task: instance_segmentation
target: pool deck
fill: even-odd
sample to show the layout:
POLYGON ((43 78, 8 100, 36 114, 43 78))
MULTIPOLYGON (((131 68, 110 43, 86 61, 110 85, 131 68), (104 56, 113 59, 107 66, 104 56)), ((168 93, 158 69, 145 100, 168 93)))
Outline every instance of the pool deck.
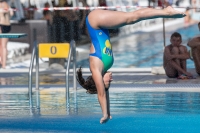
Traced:
MULTIPOLYGON (((174 78, 168 78, 164 73, 162 67, 157 67, 153 68, 119 68, 121 69, 113 68, 109 71, 113 72, 113 80, 110 91, 115 90, 118 88, 126 88, 126 90, 135 91, 189 91, 200 91, 200 84, 200 77, 196 74, 195 69, 188 69, 188 71, 192 73, 196 78, 194 79, 187 79, 183 80, 174 78)), ((28 90, 28 69, 0 69, 0 89, 6 88, 15 89, 19 88, 23 88, 28 90)), ((43 88, 65 88, 65 70, 52 70, 40 69, 40 87, 43 88)), ((69 85, 72 90, 73 87, 73 72, 71 68, 70 70, 69 85)), ((83 75, 85 78, 90 75, 90 73, 89 69, 83 68, 83 75)), ((35 78, 35 73, 33 73, 33 88, 34 90, 35 78)), ((77 81, 77 89, 79 90, 83 90, 80 86, 77 81)))

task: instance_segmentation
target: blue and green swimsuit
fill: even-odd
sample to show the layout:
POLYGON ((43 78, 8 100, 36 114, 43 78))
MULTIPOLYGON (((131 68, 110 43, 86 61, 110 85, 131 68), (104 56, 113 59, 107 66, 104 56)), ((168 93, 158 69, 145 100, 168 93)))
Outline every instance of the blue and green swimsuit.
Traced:
POLYGON ((110 43, 110 39, 108 30, 107 29, 99 28, 101 29, 96 29, 92 28, 88 20, 88 16, 86 19, 86 23, 89 34, 95 50, 95 53, 91 53, 90 56, 94 56, 99 58, 103 63, 104 67, 104 72, 105 72, 113 65, 114 59, 112 51, 112 47, 110 43))

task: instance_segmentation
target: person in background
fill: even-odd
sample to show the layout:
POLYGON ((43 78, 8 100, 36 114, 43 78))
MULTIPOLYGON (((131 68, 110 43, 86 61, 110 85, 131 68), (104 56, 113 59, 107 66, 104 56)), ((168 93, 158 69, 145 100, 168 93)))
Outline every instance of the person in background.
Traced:
MULTIPOLYGON (((0 33, 6 33, 10 32, 11 29, 10 18, 13 14, 13 10, 10 10, 10 6, 7 4, 6 0, 0 0, 0 33)), ((0 67, 4 69, 6 68, 7 54, 7 48, 8 38, 0 38, 0 67)))
POLYGON ((182 41, 182 38, 180 34, 176 32, 172 34, 170 40, 171 44, 165 47, 164 52, 163 61, 163 66, 165 70, 166 75, 170 78, 177 78, 181 79, 190 78, 192 77, 192 74, 188 72, 187 71, 186 64, 186 60, 189 59, 189 54, 187 50, 186 46, 181 45, 182 41))
POLYGON ((198 21, 198 18, 196 19, 192 17, 192 13, 193 14, 190 8, 188 7, 187 6, 185 13, 186 17, 184 19, 184 23, 185 27, 187 27, 194 24, 198 23, 199 19, 198 21))
POLYGON ((106 10, 95 10, 91 11, 86 19, 86 23, 87 27, 92 43, 90 48, 89 65, 92 76, 90 76, 85 80, 83 77, 81 67, 77 72, 77 80, 81 86, 87 90, 87 93, 93 94, 97 94, 99 103, 101 107, 102 111, 102 118, 100 119, 100 123, 104 123, 111 119, 110 107, 109 92, 110 83, 112 82, 112 73, 108 71, 113 64, 114 60, 108 29, 118 28, 127 25, 134 24, 140 21, 148 19, 161 18, 180 18, 185 17, 185 14, 181 12, 175 10, 171 7, 166 7, 168 8, 161 9, 145 8, 141 9, 131 12, 126 12, 106 10))
POLYGON ((13 18, 17 20, 21 23, 25 22, 25 17, 23 7, 23 5, 20 0, 7 0, 9 6, 10 4, 11 8, 16 9, 17 9, 16 13, 15 11, 13 16, 15 17, 13 18))
MULTIPOLYGON (((191 48, 190 51, 190 55, 191 59, 194 61, 196 72, 199 76, 200 74, 200 36, 195 36, 197 37, 192 38, 188 43, 187 45, 191 48)), ((199 21, 198 25, 199 31, 200 29, 200 23, 199 21)))
MULTIPOLYGON (((79 21, 79 17, 77 11, 73 10, 63 10, 65 11, 61 11, 62 16, 61 14, 61 16, 66 17, 67 20, 66 21, 67 25, 69 25, 73 32, 72 31, 73 35, 73 39, 76 41, 79 41, 80 37, 79 21), (72 25, 69 24, 71 23, 72 25)), ((67 3, 69 2, 67 0, 64 4, 64 7, 73 7, 71 3, 67 3)))
MULTIPOLYGON (((53 13, 49 10, 43 10, 43 17, 46 21, 47 19, 47 24, 50 25, 53 23, 53 13)), ((44 5, 44 8, 48 8, 46 9, 50 8, 50 5, 47 1, 44 5)))
POLYGON ((187 7, 185 12, 186 16, 184 19, 184 23, 185 27, 188 27, 189 26, 191 22, 191 18, 190 9, 191 8, 187 7))
MULTIPOLYGON (((79 13, 79 18, 80 22, 79 23, 79 27, 81 30, 81 34, 84 35, 88 36, 88 34, 85 21, 87 15, 89 14, 90 10, 80 10, 79 13)), ((79 1, 82 5, 84 7, 89 7, 89 6, 86 1, 87 0, 79 0, 79 1)))

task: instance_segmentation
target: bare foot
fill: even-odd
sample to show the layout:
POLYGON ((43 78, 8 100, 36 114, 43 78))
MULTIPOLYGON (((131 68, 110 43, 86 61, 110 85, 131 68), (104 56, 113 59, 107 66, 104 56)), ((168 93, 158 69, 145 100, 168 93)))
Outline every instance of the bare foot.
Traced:
POLYGON ((168 7, 164 9, 167 13, 169 15, 164 18, 182 18, 186 16, 184 13, 176 10, 170 6, 168 6, 168 7))

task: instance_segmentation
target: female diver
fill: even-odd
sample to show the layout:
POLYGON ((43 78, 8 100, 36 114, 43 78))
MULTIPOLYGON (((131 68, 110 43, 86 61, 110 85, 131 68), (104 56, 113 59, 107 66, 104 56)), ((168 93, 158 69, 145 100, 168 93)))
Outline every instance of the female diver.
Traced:
POLYGON ((100 123, 104 123, 111 119, 109 97, 109 93, 108 88, 109 90, 110 83, 113 79, 112 78, 112 73, 107 71, 113 64, 114 60, 109 36, 108 29, 118 28, 127 25, 136 23, 143 20, 158 18, 180 18, 185 17, 185 14, 176 10, 169 6, 161 10, 160 9, 146 8, 137 10, 133 12, 109 11, 111 10, 94 10, 90 12, 86 19, 86 23, 92 44, 90 48, 89 63, 90 61, 90 70, 93 76, 89 76, 86 80, 82 77, 82 73, 81 68, 77 71, 77 79, 80 85, 87 90, 87 93, 93 94, 97 93, 99 102, 101 107, 103 116, 100 120, 100 123))

